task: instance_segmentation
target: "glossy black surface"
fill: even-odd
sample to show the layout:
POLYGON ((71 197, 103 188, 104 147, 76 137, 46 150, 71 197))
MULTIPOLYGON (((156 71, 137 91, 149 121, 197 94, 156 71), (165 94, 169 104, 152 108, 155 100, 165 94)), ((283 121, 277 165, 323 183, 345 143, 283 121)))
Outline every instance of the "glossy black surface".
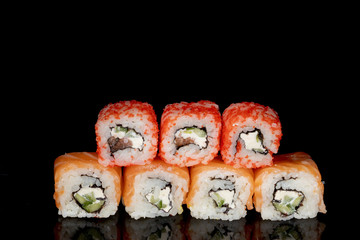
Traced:
MULTIPOLYGON (((316 219, 297 221, 291 221, 286 224, 314 232, 313 237, 304 239, 320 239, 316 237, 320 234, 322 239, 332 239, 339 234, 339 224, 345 224, 338 217, 343 211, 338 204, 338 190, 340 186, 336 169, 338 158, 335 149, 332 132, 328 128, 334 116, 331 110, 335 105, 334 99, 328 95, 318 95, 318 89, 289 87, 285 89, 274 89, 263 85, 263 90, 249 87, 255 85, 257 81, 251 81, 246 85, 235 86, 230 84, 220 87, 215 84, 208 90, 196 87, 192 88, 190 82, 179 92, 173 87, 154 91, 150 89, 139 92, 132 86, 121 89, 120 93, 109 87, 109 94, 100 94, 95 91, 85 92, 63 88, 59 91, 40 94, 29 101, 26 113, 27 117, 18 123, 18 129, 24 126, 31 138, 18 138, 16 143, 26 143, 27 154, 20 154, 23 146, 18 144, 14 152, 19 160, 10 162, 19 170, 14 174, 6 163, 1 169, 1 183, 6 188, 10 186, 10 192, 14 192, 16 206, 15 215, 10 208, 4 210, 17 217, 21 228, 20 235, 36 234, 39 239, 51 239, 55 237, 60 226, 86 224, 92 220, 79 219, 80 221, 64 219, 58 216, 53 197, 54 190, 53 169, 53 162, 55 158, 67 152, 88 151, 96 151, 95 131, 94 127, 99 111, 106 105, 111 102, 134 99, 152 104, 160 122, 162 111, 166 104, 183 101, 211 100, 218 104, 222 113, 226 107, 235 102, 252 101, 269 106, 278 112, 282 126, 283 137, 280 143, 279 154, 300 151, 308 152, 318 165, 320 171, 325 182, 325 190, 324 199, 328 214, 319 214, 316 219), (242 91, 246 86, 254 91, 242 91)), ((279 225, 275 222, 261 221, 260 215, 252 210, 245 219, 241 220, 236 224, 219 221, 219 225, 238 232, 241 237, 250 233, 250 239, 259 239, 255 233, 260 228, 264 228, 267 235, 274 233, 272 229, 279 225)), ((106 219, 103 224, 119 230, 120 236, 124 234, 129 222, 131 226, 154 224, 161 219, 154 219, 135 221, 130 219, 121 205, 118 214, 107 223, 106 219)), ((192 219, 186 209, 180 217, 181 233, 187 235, 186 230, 194 226, 205 228, 218 224, 213 221, 205 221, 192 219)), ((4 206, 8 206, 7 200, 3 198, 1 202, 4 206)), ((283 228, 291 231, 290 227, 283 228)))
POLYGON ((59 217, 54 226, 54 237, 61 240, 74 239, 82 239, 86 236, 92 235, 98 239, 135 239, 139 240, 148 239, 242 239, 246 240, 263 239, 292 239, 301 240, 326 239, 326 224, 319 218, 300 220, 278 221, 265 221, 260 218, 258 214, 250 211, 247 217, 239 220, 230 221, 212 220, 204 220, 192 218, 187 210, 181 215, 170 217, 163 217, 134 220, 120 208, 119 212, 115 215, 106 219, 91 219, 65 218, 59 217))

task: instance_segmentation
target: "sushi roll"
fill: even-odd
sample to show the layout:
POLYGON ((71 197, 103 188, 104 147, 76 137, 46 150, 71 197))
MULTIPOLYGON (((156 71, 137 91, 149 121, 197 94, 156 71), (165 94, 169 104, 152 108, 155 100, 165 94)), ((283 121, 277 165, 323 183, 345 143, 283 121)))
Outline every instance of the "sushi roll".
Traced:
POLYGON ((228 164, 238 167, 255 168, 272 165, 272 153, 277 153, 282 135, 281 124, 277 113, 272 109, 256 103, 250 102, 234 103, 224 110, 222 117, 223 128, 221 142, 221 154, 224 161, 228 164))
POLYGON ((157 152, 158 136, 158 125, 155 113, 153 108, 150 104, 136 101, 121 101, 117 103, 108 105, 100 111, 95 127, 97 146, 97 152, 99 156, 99 162, 105 166, 115 166, 142 165, 150 162, 155 156, 157 152))
POLYGON ((170 165, 157 158, 149 164, 145 165, 135 165, 124 168, 124 185, 122 202, 125 207, 125 211, 134 219, 145 218, 153 218, 159 216, 172 216, 183 213, 182 205, 188 192, 189 182, 189 173, 187 168, 182 168, 174 165, 170 165))
POLYGON ((185 102, 171 104, 166 106, 162 115, 161 120, 160 137, 159 156, 166 162, 170 164, 175 164, 181 167, 188 166, 192 166, 201 163, 205 164, 212 160, 217 155, 220 148, 221 118, 218 106, 211 101, 202 101, 189 103, 185 102))
POLYGON ((55 190, 54 197, 58 213, 64 217, 80 217, 78 218, 89 217, 106 218, 116 213, 120 201, 121 193, 121 168, 117 167, 111 168, 107 168, 99 164, 96 153, 80 152, 75 152, 59 156, 54 163, 54 170, 55 190))
POLYGON ((187 206, 190 210, 191 216, 200 219, 209 219, 236 220, 246 216, 247 213, 246 208, 249 210, 253 208, 252 200, 254 184, 253 173, 252 169, 240 168, 236 169, 231 166, 226 164, 218 157, 206 165, 199 164, 190 168, 191 182, 190 189, 186 201, 187 206))
POLYGON ((321 175, 315 163, 308 154, 300 152, 278 155, 274 159, 274 165, 270 167, 259 168, 254 170, 255 177, 254 204, 257 212, 261 212, 261 217, 266 220, 288 220, 294 218, 299 219, 310 218, 314 218, 318 212, 326 213, 326 208, 323 200, 324 186, 321 180, 321 175))

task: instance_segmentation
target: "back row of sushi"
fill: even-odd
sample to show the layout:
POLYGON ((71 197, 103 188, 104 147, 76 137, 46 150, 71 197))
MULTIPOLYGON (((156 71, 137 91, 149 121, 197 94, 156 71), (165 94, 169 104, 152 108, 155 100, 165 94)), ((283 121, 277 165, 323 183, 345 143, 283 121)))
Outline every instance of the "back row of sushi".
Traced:
POLYGON ((209 101, 202 101, 195 103, 174 103, 166 106, 161 118, 159 148, 158 155, 158 126, 155 113, 150 104, 133 101, 127 101, 108 105, 100 111, 96 125, 97 153, 70 153, 58 157, 55 162, 55 192, 54 197, 60 214, 64 217, 108 217, 116 213, 120 200, 131 217, 137 219, 144 217, 171 216, 183 213, 182 205, 186 204, 192 216, 201 219, 212 219, 233 220, 242 218, 255 205, 256 211, 260 212, 263 219, 278 220, 287 220, 293 218, 311 218, 316 216, 318 212, 326 212, 323 197, 324 189, 320 173, 315 163, 307 153, 297 153, 271 156, 278 150, 282 134, 280 121, 277 114, 274 110, 255 103, 244 103, 232 104, 223 112, 222 119, 217 105, 209 101))
POLYGON ((253 102, 247 102, 232 104, 226 108, 221 117, 218 105, 209 101, 202 101, 190 103, 184 102, 167 105, 162 113, 160 127, 160 136, 158 141, 159 129, 155 113, 151 104, 135 101, 124 101, 108 105, 100 111, 95 128, 96 132, 97 150, 100 163, 105 166, 123 166, 148 164, 154 159, 158 151, 161 159, 167 163, 177 165, 181 167, 189 167, 200 163, 207 164, 220 152, 225 163, 237 167, 254 168, 272 165, 272 153, 277 153, 282 135, 280 121, 276 112, 270 108, 253 102))

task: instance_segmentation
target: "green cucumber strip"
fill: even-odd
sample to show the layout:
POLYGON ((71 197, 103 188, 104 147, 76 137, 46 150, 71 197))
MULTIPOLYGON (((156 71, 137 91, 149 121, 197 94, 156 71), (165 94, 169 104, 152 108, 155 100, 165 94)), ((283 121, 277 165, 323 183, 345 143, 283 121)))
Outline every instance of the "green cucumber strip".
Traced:
POLYGON ((257 134, 256 137, 256 142, 260 142, 259 134, 257 134))
POLYGON ((152 204, 156 204, 159 200, 160 199, 155 199, 155 198, 152 194, 150 201, 152 204))
POLYGON ((200 137, 205 137, 206 136, 206 132, 204 130, 197 128, 195 128, 194 131, 195 134, 200 137))
POLYGON ((294 213, 295 212, 295 208, 294 208, 289 204, 285 205, 281 203, 273 202, 273 204, 276 210, 286 215, 290 215, 294 213))
POLYGON ((304 197, 305 196, 300 196, 298 197, 294 200, 293 200, 292 204, 295 208, 300 204, 304 197))
POLYGON ((93 192, 89 193, 91 194, 86 194, 83 196, 87 201, 94 202, 96 201, 96 199, 93 192))
POLYGON ((183 131, 183 133, 190 134, 194 132, 197 136, 201 137, 205 137, 206 136, 206 132, 203 130, 199 128, 193 127, 187 127, 186 130, 183 131))
POLYGON ((86 205, 83 206, 83 209, 88 212, 91 213, 96 211, 100 209, 103 205, 105 201, 102 200, 100 201, 99 202, 86 205))
POLYGON ((85 204, 83 203, 87 202, 87 200, 79 194, 77 192, 74 197, 75 197, 75 199, 81 204, 85 204))
POLYGON ((226 199, 224 199, 216 192, 214 192, 213 198, 215 201, 218 207, 222 207, 223 203, 224 205, 225 200, 226 199))
POLYGON ((115 129, 116 134, 117 133, 121 131, 121 132, 125 132, 125 134, 128 130, 128 128, 119 126, 116 126, 115 129))
POLYGON ((160 209, 164 208, 163 207, 162 200, 161 200, 157 203, 157 207, 160 209))
POLYGON ((193 127, 187 127, 185 131, 183 131, 183 133, 190 134, 194 131, 195 128, 193 127))

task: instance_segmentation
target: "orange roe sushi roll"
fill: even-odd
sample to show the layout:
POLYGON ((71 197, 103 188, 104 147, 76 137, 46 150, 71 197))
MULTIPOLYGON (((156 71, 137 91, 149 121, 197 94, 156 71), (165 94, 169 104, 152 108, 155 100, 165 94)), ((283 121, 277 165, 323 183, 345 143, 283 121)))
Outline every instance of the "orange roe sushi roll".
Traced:
POLYGON ((214 159, 214 158, 218 153, 220 148, 221 118, 218 105, 210 101, 201 100, 203 101, 189 103, 185 102, 171 104, 166 106, 162 115, 161 120, 160 137, 159 156, 166 162, 170 164, 175 164, 181 167, 188 166, 192 166, 200 163, 205 164, 214 159))
POLYGON ((132 100, 134 101, 121 101, 117 103, 108 105, 100 111, 97 122, 95 126, 97 146, 97 152, 99 156, 99 162, 105 166, 115 166, 143 165, 151 162, 156 155, 158 148, 157 149, 158 139, 158 125, 155 113, 153 108, 150 104, 132 100))
POLYGON ((225 163, 232 165, 235 167, 255 168, 273 165, 272 164, 272 153, 277 153, 282 135, 281 124, 277 113, 272 108, 251 102, 244 102, 232 104, 223 112, 222 118, 223 130, 222 128, 221 149, 221 154, 225 163))

